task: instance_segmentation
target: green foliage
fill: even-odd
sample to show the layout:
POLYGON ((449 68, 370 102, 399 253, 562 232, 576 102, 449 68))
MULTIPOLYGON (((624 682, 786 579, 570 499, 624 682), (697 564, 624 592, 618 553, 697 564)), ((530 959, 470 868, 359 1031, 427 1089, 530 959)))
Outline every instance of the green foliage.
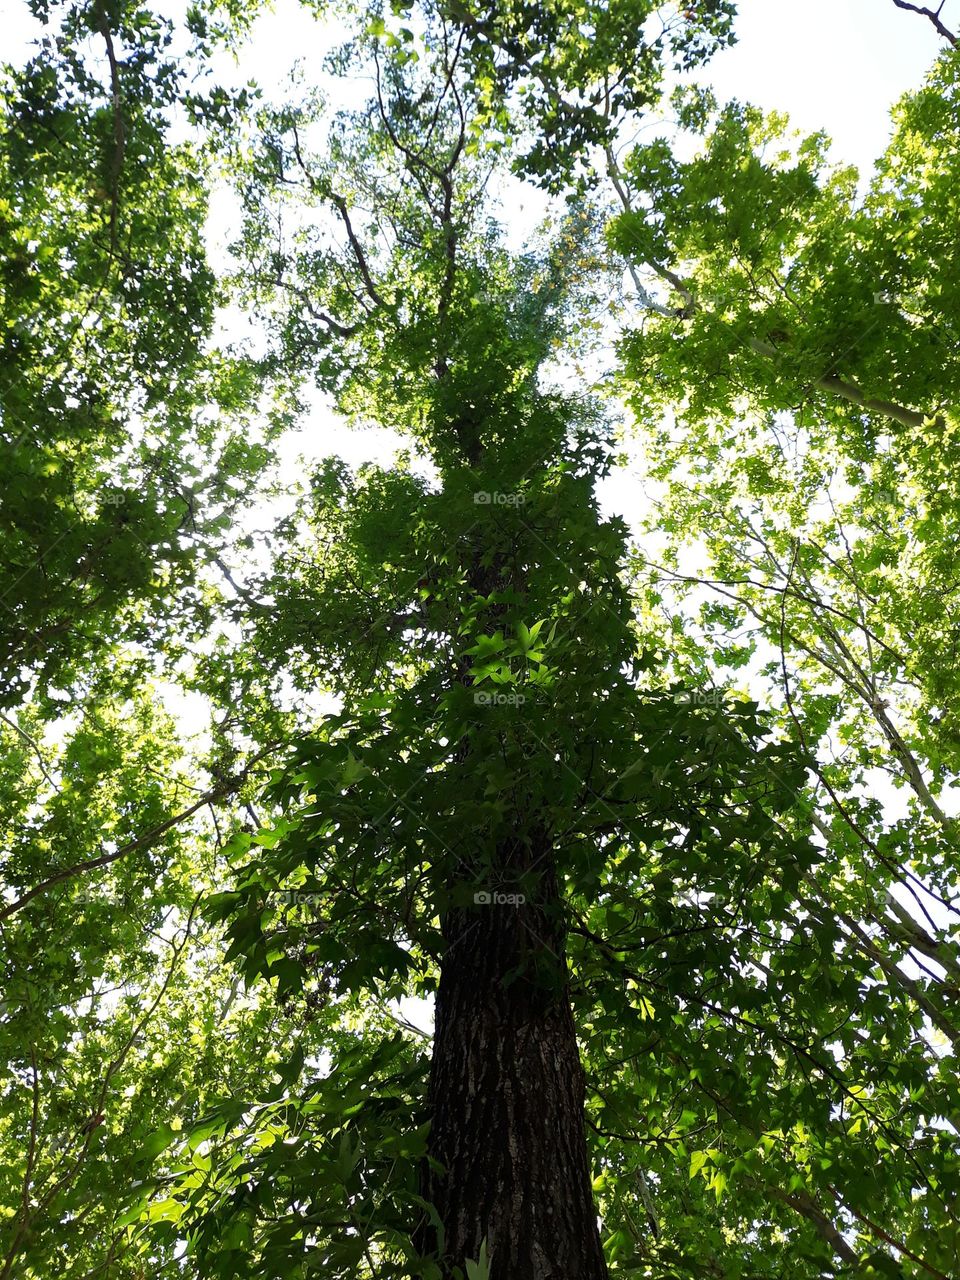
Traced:
MULTIPOLYGON (((625 377, 641 420, 650 426, 652 463, 666 490, 656 521, 668 549, 660 564, 636 557, 654 605, 683 620, 679 671, 718 661, 733 674, 746 659, 781 694, 782 717, 816 758, 817 827, 830 856, 804 878, 789 949, 810 944, 823 956, 818 976, 801 960, 763 960, 792 1011, 780 1025, 811 1029, 802 1071, 819 1070, 847 1089, 853 1111, 806 1113, 801 1089, 781 1122, 772 1123, 775 1098, 765 1081, 752 1115, 742 1067, 730 1102, 716 1077, 708 1089, 743 1131, 774 1137, 762 1174, 743 1167, 747 1190, 768 1179, 775 1150, 803 1153, 800 1213, 835 1204, 874 1242, 881 1230, 904 1245, 901 1259, 870 1251, 861 1266, 881 1274, 951 1273, 957 1246, 949 1188, 955 1187, 953 1061, 958 1031, 951 1008, 956 977, 957 834, 949 792, 957 777, 954 670, 956 619, 956 490, 945 463, 955 431, 956 299, 941 221, 956 189, 957 65, 953 55, 935 66, 928 85, 898 104, 891 147, 862 199, 851 175, 825 167, 823 138, 792 143, 783 124, 736 105, 719 114, 700 156, 681 165, 660 147, 639 152, 629 161, 629 175, 649 196, 650 212, 625 212, 611 230, 616 244, 672 286, 675 315, 656 317, 623 340, 625 377), (813 1028, 836 1000, 834 1032, 813 1028), (798 1145, 787 1121, 800 1115, 804 1126, 798 1145), (669 431, 658 424, 666 408, 676 415, 669 431)), ((782 1192, 792 1190, 785 1166, 772 1180, 782 1192)), ((698 1176, 714 1166, 694 1156, 698 1176)))
POLYGON ((230 510, 231 484, 259 466, 254 452, 242 443, 242 414, 259 392, 253 368, 238 358, 212 352, 207 344, 218 290, 201 245, 207 197, 196 147, 168 142, 168 115, 184 91, 185 74, 169 53, 170 25, 135 3, 109 12, 96 5, 42 12, 56 34, 22 70, 3 74, 0 97, 5 123, 0 154, 0 233, 4 248, 0 288, 0 423, 5 496, 0 524, 0 557, 8 575, 0 633, 0 702, 14 706, 29 679, 43 685, 69 682, 93 651, 122 632, 147 644, 158 626, 171 630, 158 616, 162 602, 180 598, 190 588, 195 537, 230 510), (90 41, 98 43, 107 79, 86 50, 90 41), (222 412, 232 419, 226 431, 217 419, 222 412))
POLYGON ((522 126, 524 147, 514 162, 519 172, 556 192, 564 191, 574 173, 581 184, 592 185, 597 178, 588 158, 593 147, 606 148, 615 138, 618 122, 628 114, 644 112, 657 102, 666 66, 687 70, 702 63, 718 48, 732 41, 733 6, 726 0, 711 0, 672 14, 652 0, 618 0, 613 4, 552 2, 547 4, 515 3, 479 6, 457 0, 444 7, 463 32, 470 87, 480 108, 474 126, 477 136, 491 126, 510 137, 522 126))
MULTIPOLYGON (((3 83, 0 181, 3 505, 0 995, 0 1277, 447 1277, 412 1241, 437 1211, 421 1194, 428 1153, 427 1047, 398 1002, 436 993, 454 922, 478 919, 492 891, 546 902, 552 876, 563 959, 535 939, 508 980, 571 1000, 586 1078, 586 1125, 605 1252, 614 1278, 950 1275, 958 1270, 957 835, 948 794, 960 775, 956 641, 957 56, 895 108, 895 138, 868 188, 826 162, 826 142, 683 82, 662 102, 668 70, 692 71, 733 35, 727 0, 668 11, 648 2, 476 5, 338 9, 352 39, 326 60, 331 75, 370 74, 372 101, 339 110, 302 85, 276 106, 258 91, 194 84, 197 61, 250 27, 256 6, 194 7, 183 60, 171 24, 136 5, 37 6, 52 42, 3 83), (648 313, 619 337, 618 391, 632 403, 660 497, 640 541, 601 511, 598 493, 620 450, 609 381, 588 389, 568 371, 608 350, 617 261, 628 259, 648 313), (311 465, 270 528, 269 444, 314 383, 346 421, 390 428, 403 443, 392 463, 311 465), (568 200, 521 254, 510 251, 485 196, 492 177, 524 176, 568 200), (217 281, 203 253, 203 224, 214 164, 239 195, 242 220, 229 279, 217 281), (665 136, 613 158, 636 113, 670 109, 702 142, 691 160, 665 136), (230 299, 258 318, 260 358, 213 345, 217 306, 230 299), (204 709, 196 736, 164 708, 173 685, 204 709), (623 208, 608 220, 606 173, 623 208)), ((496 1275, 488 1242, 447 1275, 496 1275)))

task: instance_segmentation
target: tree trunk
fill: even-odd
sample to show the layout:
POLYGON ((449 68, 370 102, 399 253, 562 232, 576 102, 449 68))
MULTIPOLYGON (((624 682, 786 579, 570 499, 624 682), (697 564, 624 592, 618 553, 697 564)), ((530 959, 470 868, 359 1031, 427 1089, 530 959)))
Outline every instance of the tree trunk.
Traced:
MULTIPOLYGON (((430 1085, 431 1123, 430 1154, 446 1172, 424 1171, 422 1192, 437 1208, 445 1233, 445 1271, 477 1257, 485 1239, 491 1280, 607 1280, 592 1195, 583 1123, 584 1080, 566 986, 567 974, 556 880, 547 849, 539 854, 536 883, 524 877, 527 900, 520 905, 496 899, 521 890, 516 876, 488 888, 492 901, 448 912, 443 923, 446 945, 436 1002, 435 1035, 430 1085)), ((497 863, 516 869, 516 844, 497 863)), ((436 1238, 422 1240, 421 1247, 436 1248, 436 1238)))

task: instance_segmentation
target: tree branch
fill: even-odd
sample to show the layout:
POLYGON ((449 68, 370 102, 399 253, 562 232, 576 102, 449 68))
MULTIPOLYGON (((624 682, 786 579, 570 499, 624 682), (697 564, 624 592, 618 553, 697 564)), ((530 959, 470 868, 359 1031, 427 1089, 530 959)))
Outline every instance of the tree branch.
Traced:
POLYGON ((844 1200, 840 1193, 832 1186, 830 1191, 837 1201, 879 1238, 921 1267, 936 1280, 951 1280, 948 1276, 911 1251, 903 1242, 899 1241, 889 1234, 881 1227, 844 1200))
POLYGON ((949 42, 952 46, 957 47, 958 39, 942 22, 939 16, 943 7, 943 3, 934 11, 927 7, 916 5, 905 0, 893 0, 896 7, 919 14, 928 18, 941 36, 949 42))
POLYGON ((787 1193, 768 1183, 764 1183, 764 1190, 812 1222, 818 1234, 844 1262, 858 1267, 861 1262, 860 1257, 847 1242, 835 1224, 806 1192, 801 1191, 794 1194, 787 1193))
POLYGON ((240 772, 203 793, 193 805, 152 828, 140 836, 128 842, 113 852, 93 859, 88 859, 61 870, 24 893, 18 898, 0 909, 0 922, 19 912, 30 902, 57 884, 86 872, 110 865, 122 858, 151 846, 164 834, 189 818, 202 808, 233 793, 240 787, 255 764, 276 748, 276 743, 256 755, 240 772))
POLYGON ((356 235, 350 218, 346 200, 325 184, 319 184, 308 168, 302 156, 298 131, 293 124, 294 152, 298 165, 306 178, 311 190, 328 198, 337 210, 344 224, 351 248, 367 292, 375 304, 382 307, 386 305, 384 300, 376 288, 371 275, 363 248, 356 235))
POLYGON ((47 782, 58 793, 61 789, 59 785, 51 775, 48 770, 39 744, 14 721, 0 712, 0 722, 4 723, 16 733, 30 746, 36 755, 41 773, 47 782))
POLYGON ((126 131, 122 111, 122 100, 119 65, 106 13, 99 11, 98 29, 104 40, 110 71, 113 120, 114 152, 107 177, 109 185, 110 206, 109 225, 111 255, 116 250, 119 197, 119 179, 122 168, 126 142, 126 131))
POLYGON ((307 290, 284 280, 279 276, 255 276, 258 282, 275 286, 293 294, 298 297, 311 317, 327 326, 328 329, 342 337, 351 337, 362 328, 362 322, 358 322, 352 325, 345 325, 335 319, 327 313, 318 309, 314 304, 307 290))

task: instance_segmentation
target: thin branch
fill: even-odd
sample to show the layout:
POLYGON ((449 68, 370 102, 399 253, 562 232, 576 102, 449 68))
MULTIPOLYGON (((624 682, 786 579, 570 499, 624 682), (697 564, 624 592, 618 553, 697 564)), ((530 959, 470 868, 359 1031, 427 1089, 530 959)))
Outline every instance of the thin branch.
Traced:
POLYGON ((942 2, 935 11, 928 8, 910 3, 906 0, 892 0, 899 9, 910 11, 927 17, 934 26, 938 33, 952 45, 956 47, 959 39, 942 22, 939 16, 944 6, 942 2))
POLYGON ((2 713, 0 713, 0 720, 20 736, 33 750, 37 757, 41 773, 50 786, 57 792, 61 791, 60 786, 50 774, 47 769, 42 752, 38 743, 18 725, 2 713))
POLYGON ((316 307, 307 291, 302 288, 284 280, 279 276, 256 276, 258 282, 272 285, 283 289, 298 297, 311 317, 327 326, 332 331, 342 337, 349 337, 354 335, 362 326, 360 322, 350 325, 344 325, 325 312, 316 307))
POLYGON ((921 1267, 937 1280, 951 1280, 948 1276, 931 1265, 912 1251, 902 1242, 896 1239, 875 1223, 844 1200, 840 1193, 831 1186, 830 1191, 837 1201, 879 1238, 921 1267))
MULTIPOLYGON (((183 939, 179 944, 171 942, 174 954, 160 989, 140 1020, 136 1022, 120 1048, 107 1066, 91 1112, 93 1117, 103 1117, 108 1093, 112 1079, 123 1065, 131 1049, 142 1033, 165 997, 184 952, 190 941, 194 917, 204 895, 202 891, 193 901, 184 926, 183 939)), ((71 1165, 38 1202, 38 1213, 45 1211, 55 1199, 61 1190, 75 1178, 85 1160, 97 1126, 88 1124, 83 1129, 84 1140, 71 1165)))
POLYGON ((767 1183, 763 1187, 768 1193, 812 1222, 818 1234, 844 1262, 857 1266, 861 1263, 860 1257, 847 1242, 835 1224, 808 1194, 802 1191, 794 1194, 787 1193, 767 1183))
MULTIPOLYGON (((721 587, 745 586, 777 594, 787 594, 799 601, 810 605, 812 609, 827 611, 859 628, 869 640, 880 646, 896 660, 903 662, 903 657, 879 636, 869 628, 867 624, 820 598, 805 594, 788 582, 781 586, 774 583, 752 578, 706 578, 681 573, 657 562, 638 555, 639 562, 672 579, 693 585, 708 587, 740 603, 747 603, 740 597, 718 589, 721 587)), ((750 610, 754 616, 762 619, 762 615, 750 610)))
POLYGON ((255 764, 276 749, 276 743, 259 753, 238 773, 221 782, 201 795, 193 805, 152 828, 111 853, 83 861, 61 870, 24 893, 17 899, 0 909, 0 922, 19 912, 30 902, 57 884, 92 870, 107 866, 131 854, 150 847, 164 834, 192 816, 200 809, 237 791, 255 764))
MULTIPOLYGON (((641 303, 645 308, 665 317, 675 316, 674 310, 656 301, 643 285, 631 260, 626 258, 626 267, 641 303)), ((625 212, 631 212, 632 208, 629 193, 623 180, 623 175, 619 168, 612 148, 608 147, 606 151, 607 171, 615 191, 625 212)))
POLYGON ((305 176, 312 191, 329 199, 339 213, 344 224, 353 253, 369 296, 378 306, 385 307, 386 303, 376 288, 371 275, 364 252, 352 225, 346 200, 327 185, 318 182, 308 168, 302 156, 298 130, 293 124, 294 152, 298 165, 305 176))

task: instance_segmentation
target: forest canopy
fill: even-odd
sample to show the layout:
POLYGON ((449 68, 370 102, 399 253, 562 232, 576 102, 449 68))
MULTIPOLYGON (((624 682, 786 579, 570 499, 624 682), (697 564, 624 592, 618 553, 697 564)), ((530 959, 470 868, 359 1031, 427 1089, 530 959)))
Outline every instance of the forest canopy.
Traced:
POLYGON ((741 31, 734 1, 306 0, 286 7, 311 37, 289 78, 238 75, 268 11, 254 0, 151 7, 139 0, 29 0, 22 10, 37 41, 0 74, 0 1280, 803 1280, 960 1278, 960 324, 960 72, 950 9, 882 0, 902 29, 929 41, 929 72, 891 107, 888 146, 864 174, 779 112, 715 94, 709 70, 741 31))

